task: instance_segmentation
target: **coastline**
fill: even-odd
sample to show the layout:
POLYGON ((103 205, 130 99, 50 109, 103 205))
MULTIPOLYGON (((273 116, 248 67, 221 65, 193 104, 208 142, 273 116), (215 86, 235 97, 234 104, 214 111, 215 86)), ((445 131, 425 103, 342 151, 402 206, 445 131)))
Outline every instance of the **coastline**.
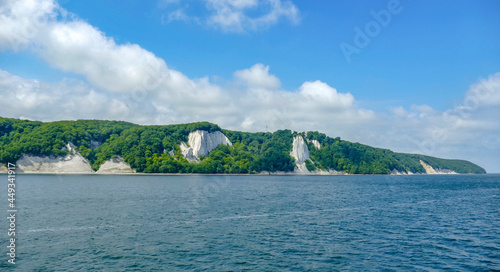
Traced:
MULTIPOLYGON (((486 173, 482 174, 470 173, 448 174, 439 174, 417 173, 410 175, 382 174, 315 174, 293 173, 268 173, 246 174, 237 174, 215 173, 94 173, 77 173, 63 172, 59 173, 49 172, 30 173, 16 172, 16 175, 68 175, 105 176, 401 176, 437 176, 446 175, 444 176, 457 175, 500 175, 500 173, 486 173)), ((7 175, 7 172, 0 172, 0 175, 7 175)))
MULTIPOLYGON (((252 174, 232 173, 138 173, 118 155, 106 161, 97 171, 92 170, 90 163, 83 157, 68 143, 68 150, 72 150, 73 154, 69 154, 63 157, 47 156, 39 156, 23 155, 16 163, 16 174, 51 175, 149 175, 176 176, 185 175, 189 176, 200 175, 250 176, 248 175, 262 176, 266 175, 281 176, 335 176, 354 175, 358 176, 373 175, 395 175, 399 176, 422 175, 454 175, 463 174, 446 169, 435 169, 420 159, 420 163, 424 168, 426 173, 418 173, 399 171, 394 169, 388 174, 350 174, 344 171, 328 170, 317 170, 311 171, 307 170, 304 162, 296 160, 297 165, 294 171, 288 172, 278 171, 274 172, 264 171, 252 174)), ((7 173, 7 169, 3 163, 0 167, 0 173, 7 173)), ((466 175, 471 173, 462 173, 466 175)))

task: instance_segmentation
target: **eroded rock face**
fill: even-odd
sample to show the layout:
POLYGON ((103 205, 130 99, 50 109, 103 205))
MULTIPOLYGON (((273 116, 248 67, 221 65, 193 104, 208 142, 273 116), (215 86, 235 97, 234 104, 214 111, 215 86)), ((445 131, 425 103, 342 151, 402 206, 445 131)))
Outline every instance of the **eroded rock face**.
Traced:
POLYGON ((302 136, 299 135, 293 138, 293 146, 292 151, 290 155, 294 158, 296 163, 298 164, 302 164, 303 163, 308 159, 310 155, 309 150, 302 136))
POLYGON ((62 148, 63 152, 65 150, 70 152, 74 154, 76 153, 76 149, 75 148, 76 146, 70 142, 69 142, 62 148))
POLYGON ((75 173, 79 174, 92 173, 94 172, 91 167, 89 162, 77 152, 75 146, 69 141, 62 149, 72 153, 65 156, 42 156, 24 155, 16 162, 18 171, 22 173, 75 173))
POLYGON ((393 169, 390 174, 391 175, 411 175, 415 174, 410 171, 406 172, 408 171, 399 171, 395 169, 393 169))
POLYGON ((8 173, 8 168, 2 163, 0 163, 0 173, 8 173))
POLYGON ((180 145, 181 152, 184 157, 189 160, 198 160, 200 155, 202 156, 206 156, 213 150, 220 145, 225 144, 232 146, 232 144, 226 136, 222 132, 218 131, 210 133, 206 131, 197 130, 190 133, 188 137, 188 145, 182 141, 180 145))
POLYGON ((447 169, 435 169, 430 165, 421 160, 420 159, 420 163, 424 168, 426 172, 426 174, 457 174, 457 173, 451 170, 447 169))
POLYGON ((306 173, 310 172, 307 169, 305 162, 309 158, 310 154, 309 150, 302 136, 298 135, 299 136, 295 136, 293 140, 292 151, 290 154, 295 160, 295 164, 298 165, 294 172, 301 173, 306 173))
POLYGON ((315 148, 319 150, 321 147, 321 145, 318 140, 311 140, 311 141, 313 144, 315 148))
POLYGON ((193 155, 193 149, 186 144, 185 142, 181 142, 180 147, 181 152, 182 156, 186 158, 187 160, 191 162, 192 161, 196 161, 198 158, 193 155))
POLYGON ((17 162, 17 167, 20 172, 29 173, 94 173, 88 161, 78 153, 74 154, 67 155, 63 157, 43 156, 37 156, 23 155, 17 162))
POLYGON ((97 172, 95 173, 100 174, 106 174, 125 173, 133 173, 137 172, 133 169, 132 169, 130 165, 123 160, 123 158, 116 156, 107 161, 103 164, 101 166, 97 172))

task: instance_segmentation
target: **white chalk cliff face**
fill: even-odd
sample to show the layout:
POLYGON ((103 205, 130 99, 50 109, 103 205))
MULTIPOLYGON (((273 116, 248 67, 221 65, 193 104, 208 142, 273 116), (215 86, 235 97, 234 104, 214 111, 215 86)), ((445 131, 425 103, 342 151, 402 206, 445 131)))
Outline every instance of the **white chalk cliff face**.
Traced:
POLYGON ((76 154, 75 145, 74 145, 70 142, 69 141, 66 145, 66 146, 63 147, 62 150, 66 150, 74 154, 76 154))
POLYGON ((445 169, 437 169, 437 170, 433 168, 433 167, 421 160, 420 159, 420 163, 424 168, 426 172, 426 174, 457 174, 457 173, 451 170, 445 169))
MULTIPOLYGON (((327 175, 344 175, 347 174, 343 171, 337 171, 332 169, 326 170, 322 170, 318 169, 311 172, 307 168, 305 162, 310 159, 310 152, 307 145, 302 136, 299 135, 293 138, 292 151, 289 155, 294 158, 297 166, 294 171, 294 173, 299 174, 327 175)), ((321 144, 316 140, 311 140, 312 143, 316 149, 321 149, 321 144)))
POLYGON ((75 154, 70 154, 63 157, 41 157, 37 156, 23 155, 17 162, 17 167, 19 172, 28 173, 94 173, 88 161, 78 153, 75 154))
POLYGON ((305 162, 308 158, 309 160, 310 153, 306 143, 305 142, 302 136, 299 135, 294 137, 293 142, 293 146, 292 151, 290 154, 295 160, 297 167, 294 172, 301 173, 309 173, 306 166, 305 162))
POLYGON ((319 150, 321 147, 321 145, 318 140, 313 140, 310 142, 312 142, 315 148, 319 150))
POLYGON ((101 166, 97 172, 95 173, 100 174, 105 174, 124 173, 133 173, 137 172, 133 169, 132 169, 130 165, 123 160, 123 158, 116 156, 107 161, 103 164, 101 166))
POLYGON ((184 157, 190 161, 198 161, 200 156, 206 156, 213 150, 220 145, 226 144, 232 147, 232 144, 226 136, 222 132, 218 131, 210 133, 206 131, 197 130, 190 133, 188 137, 188 145, 182 141, 180 145, 181 152, 184 157))
POLYGON ((399 171, 395 169, 393 169, 390 174, 391 175, 411 175, 415 174, 410 171, 406 172, 407 171, 399 171))
POLYGON ((75 146, 69 142, 63 149, 71 152, 73 154, 69 154, 63 157, 45 156, 39 156, 23 155, 16 163, 19 172, 26 173, 94 173, 88 161, 75 150, 75 146))

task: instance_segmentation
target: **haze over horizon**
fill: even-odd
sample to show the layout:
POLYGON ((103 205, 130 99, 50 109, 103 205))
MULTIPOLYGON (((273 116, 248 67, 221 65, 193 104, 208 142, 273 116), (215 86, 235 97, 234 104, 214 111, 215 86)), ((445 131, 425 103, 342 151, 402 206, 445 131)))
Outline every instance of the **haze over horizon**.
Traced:
POLYGON ((293 0, 162 0, 147 2, 128 0, 116 5, 116 1, 26 0, 0 2, 0 116, 45 121, 87 119, 121 120, 141 124, 166 124, 208 121, 227 129, 247 131, 290 129, 297 131, 319 131, 330 136, 401 152, 422 154, 439 157, 469 160, 494 173, 500 173, 500 38, 500 2, 496 1, 380 1, 365 3, 293 0))

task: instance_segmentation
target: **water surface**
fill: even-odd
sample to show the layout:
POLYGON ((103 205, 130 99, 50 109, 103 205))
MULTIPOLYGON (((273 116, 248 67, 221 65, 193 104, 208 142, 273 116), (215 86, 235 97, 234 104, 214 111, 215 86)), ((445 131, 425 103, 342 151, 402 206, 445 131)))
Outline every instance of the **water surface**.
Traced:
MULTIPOLYGON (((36 175, 17 175, 17 246, 18 258, 15 267, 7 263, 7 222, 3 220, 1 242, 3 249, 1 269, 17 271, 364 271, 500 271, 500 175, 400 176, 164 176, 36 175)), ((7 176, 1 175, 5 196, 1 203, 7 211, 7 176)))

